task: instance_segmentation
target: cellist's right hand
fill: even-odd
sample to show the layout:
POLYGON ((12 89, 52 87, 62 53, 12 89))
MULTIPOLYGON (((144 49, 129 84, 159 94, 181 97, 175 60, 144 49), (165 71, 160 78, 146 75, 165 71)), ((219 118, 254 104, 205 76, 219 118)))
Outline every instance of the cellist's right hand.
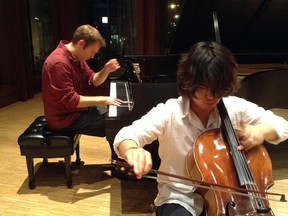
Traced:
POLYGON ((152 167, 152 160, 151 153, 143 148, 139 148, 135 142, 131 140, 125 140, 120 144, 119 149, 119 151, 121 155, 125 160, 133 169, 135 175, 137 179, 141 179, 143 175, 145 175, 150 172, 150 171, 152 167))

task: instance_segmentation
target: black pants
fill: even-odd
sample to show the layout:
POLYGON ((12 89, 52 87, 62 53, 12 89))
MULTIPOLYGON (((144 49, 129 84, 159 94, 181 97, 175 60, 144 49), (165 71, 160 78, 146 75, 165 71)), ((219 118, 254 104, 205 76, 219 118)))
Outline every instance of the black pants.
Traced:
POLYGON ((81 115, 69 126, 65 128, 59 131, 68 132, 82 134, 87 135, 103 137, 105 136, 105 119, 107 111, 107 109, 100 107, 95 107, 97 106, 93 107, 89 107, 87 112, 86 112, 81 115))
MULTIPOLYGON (((157 207, 156 212, 156 216, 192 216, 192 214, 179 204, 175 204, 171 203, 172 204, 164 204, 161 206, 157 207)), ((204 216, 206 215, 204 209, 200 216, 204 216)))

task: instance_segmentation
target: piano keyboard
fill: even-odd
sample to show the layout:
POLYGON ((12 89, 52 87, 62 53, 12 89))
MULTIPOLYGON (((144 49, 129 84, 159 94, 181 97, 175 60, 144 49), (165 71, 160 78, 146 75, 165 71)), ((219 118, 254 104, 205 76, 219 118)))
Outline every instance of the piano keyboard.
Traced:
POLYGON ((129 83, 125 81, 111 81, 110 84, 110 97, 113 97, 118 98, 124 101, 125 102, 120 105, 121 106, 109 105, 108 113, 108 117, 115 117, 120 116, 131 111, 131 110, 133 106, 133 101, 131 100, 129 87, 129 83))

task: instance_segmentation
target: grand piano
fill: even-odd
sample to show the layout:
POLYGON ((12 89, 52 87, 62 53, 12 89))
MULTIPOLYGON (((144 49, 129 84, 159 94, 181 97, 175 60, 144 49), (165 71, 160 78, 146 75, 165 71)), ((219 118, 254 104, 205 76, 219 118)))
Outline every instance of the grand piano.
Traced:
MULTIPOLYGON (((121 128, 130 124, 135 120, 138 119, 153 107, 159 103, 164 102, 169 98, 178 97, 176 85, 176 73, 178 56, 125 56, 125 72, 122 77, 116 79, 111 78, 110 85, 110 96, 122 99, 125 103, 121 104, 120 107, 113 106, 109 106, 108 115, 106 119, 106 138, 110 145, 112 153, 112 160, 119 160, 112 147, 114 139, 117 133, 121 128)), ((152 145, 146 145, 144 148, 152 153, 153 167, 155 169, 159 168, 160 159, 158 155, 158 143, 157 141, 152 145)), ((120 168, 116 166, 116 170, 118 170, 118 176, 121 175, 120 168)))
MULTIPOLYGON (((282 79, 276 76, 288 73, 288 2, 283 0, 185 0, 183 9, 169 48, 169 54, 158 56, 136 56, 130 55, 124 57, 125 69, 123 75, 117 78, 111 79, 110 88, 110 95, 118 97, 127 102, 120 107, 116 107, 110 106, 108 115, 106 119, 106 137, 112 148, 112 144, 116 134, 123 127, 130 124, 135 120, 139 118, 159 102, 165 102, 168 98, 177 97, 176 83, 176 76, 177 64, 180 54, 186 51, 190 46, 199 41, 210 40, 220 43, 230 49, 233 53, 239 65, 239 78, 247 81, 252 74, 270 71, 270 72, 282 70, 282 73, 270 73, 267 79, 271 79, 271 75, 276 80, 282 79)), ((258 103, 266 100, 265 93, 261 92, 262 97, 260 99, 255 92, 252 99, 249 94, 254 86, 261 85, 261 83, 255 84, 255 78, 252 85, 246 82, 243 88, 249 88, 249 90, 241 88, 239 95, 258 103)), ((155 169, 159 164, 160 160, 157 153, 158 145, 147 145, 148 150, 151 151, 155 169)), ((279 91, 287 92, 285 85, 282 81, 279 91)), ((112 150, 112 160, 119 159, 112 150)), ((262 82, 262 77, 258 82, 262 82)), ((286 75, 284 79, 288 79, 286 75)))

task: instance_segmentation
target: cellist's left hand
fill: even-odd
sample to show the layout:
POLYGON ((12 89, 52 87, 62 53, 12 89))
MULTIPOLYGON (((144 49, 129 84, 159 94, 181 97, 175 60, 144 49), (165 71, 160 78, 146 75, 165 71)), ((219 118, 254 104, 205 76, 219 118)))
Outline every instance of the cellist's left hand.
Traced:
POLYGON ((238 150, 243 150, 247 151, 252 148, 259 145, 263 144, 264 140, 270 140, 277 139, 278 136, 274 128, 267 124, 259 124, 257 125, 242 125, 242 129, 236 129, 235 131, 237 135, 240 142, 240 146, 238 146, 238 150))

